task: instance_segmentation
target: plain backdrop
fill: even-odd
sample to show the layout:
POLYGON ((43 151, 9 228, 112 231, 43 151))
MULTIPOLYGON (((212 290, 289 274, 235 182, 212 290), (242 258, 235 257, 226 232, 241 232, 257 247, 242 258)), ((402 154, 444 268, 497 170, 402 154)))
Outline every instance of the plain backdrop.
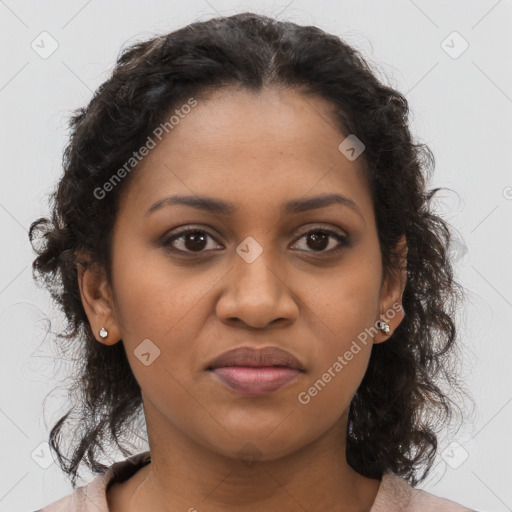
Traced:
POLYGON ((1 160, 0 215, 1 237, 0 296, 1 347, 0 396, 0 510, 14 512, 31 511, 70 493, 72 488, 49 454, 46 443, 49 430, 66 409, 66 393, 60 382, 66 368, 54 362, 53 338, 45 334, 51 319, 51 329, 58 332, 62 322, 45 293, 34 284, 31 274, 32 253, 27 235, 30 222, 48 213, 47 197, 60 175, 62 151, 67 139, 67 119, 72 110, 88 103, 94 90, 106 79, 122 46, 198 21, 249 10, 304 24, 314 25, 342 37, 362 51, 382 79, 405 94, 411 106, 411 127, 417 140, 428 144, 436 156, 436 170, 431 185, 450 188, 440 196, 439 210, 461 235, 452 248, 458 280, 466 289, 469 299, 459 317, 460 336, 464 347, 463 376, 477 406, 458 433, 441 440, 434 472, 420 487, 482 511, 512 511, 512 484, 510 429, 512 422, 512 375, 508 366, 512 360, 512 229, 512 133, 510 121, 512 114, 512 3, 508 0, 454 1, 439 0, 355 1, 342 0, 238 2, 234 0, 154 1, 29 1, 0 0, 0 128, 1 160))

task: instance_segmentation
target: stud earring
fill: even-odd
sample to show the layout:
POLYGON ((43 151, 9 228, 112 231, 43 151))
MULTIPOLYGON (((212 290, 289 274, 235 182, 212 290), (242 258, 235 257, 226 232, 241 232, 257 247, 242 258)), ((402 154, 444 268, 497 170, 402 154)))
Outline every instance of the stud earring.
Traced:
POLYGON ((108 332, 102 325, 102 327, 99 332, 99 336, 103 339, 107 338, 108 334, 108 332))
POLYGON ((390 325, 383 321, 378 321, 377 324, 378 329, 382 332, 386 334, 389 334, 390 332, 390 325))

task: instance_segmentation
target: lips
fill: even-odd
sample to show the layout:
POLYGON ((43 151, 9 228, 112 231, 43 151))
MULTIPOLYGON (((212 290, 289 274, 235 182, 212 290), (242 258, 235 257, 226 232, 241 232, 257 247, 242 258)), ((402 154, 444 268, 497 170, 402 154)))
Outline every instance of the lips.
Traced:
POLYGON ((237 366, 248 367, 274 367, 279 366, 304 371, 304 367, 297 358, 285 350, 278 347, 268 347, 260 349, 256 349, 249 347, 241 347, 225 352, 211 361, 205 369, 210 370, 223 367, 233 367, 237 366))
POLYGON ((304 368, 298 359, 288 352, 277 347, 269 347, 261 349, 256 349, 249 347, 241 347, 224 353, 211 361, 206 369, 217 378, 217 381, 234 391, 244 395, 258 396, 273 392, 283 388, 294 380, 304 372, 304 368))

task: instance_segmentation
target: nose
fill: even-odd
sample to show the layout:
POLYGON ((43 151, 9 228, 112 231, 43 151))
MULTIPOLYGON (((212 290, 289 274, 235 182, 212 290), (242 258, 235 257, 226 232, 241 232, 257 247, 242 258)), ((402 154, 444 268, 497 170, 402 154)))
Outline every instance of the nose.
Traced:
POLYGON ((290 324, 296 320, 298 313, 297 303, 293 298, 293 292, 285 274, 280 266, 270 260, 269 254, 264 250, 255 260, 249 263, 237 254, 235 258, 234 266, 225 278, 225 287, 216 304, 216 314, 225 323, 232 325, 242 325, 252 328, 263 328, 276 324, 290 324))

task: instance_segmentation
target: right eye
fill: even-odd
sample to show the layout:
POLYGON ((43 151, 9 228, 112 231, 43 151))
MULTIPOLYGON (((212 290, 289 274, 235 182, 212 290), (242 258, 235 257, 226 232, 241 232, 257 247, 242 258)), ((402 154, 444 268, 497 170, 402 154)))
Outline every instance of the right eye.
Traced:
POLYGON ((215 237, 208 231, 204 229, 185 227, 184 228, 167 237, 161 243, 172 252, 181 253, 198 253, 205 252, 205 250, 215 250, 213 246, 208 249, 208 238, 216 241, 215 237), (177 244, 181 247, 176 247, 177 244))

